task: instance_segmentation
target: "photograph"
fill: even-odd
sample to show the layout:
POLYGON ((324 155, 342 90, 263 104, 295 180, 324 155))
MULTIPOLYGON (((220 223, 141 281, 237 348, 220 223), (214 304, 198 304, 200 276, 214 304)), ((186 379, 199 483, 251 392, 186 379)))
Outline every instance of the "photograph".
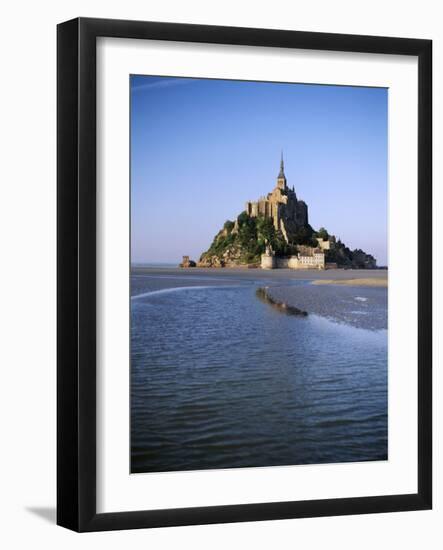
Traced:
POLYGON ((396 243, 388 243, 388 88, 139 75, 129 76, 130 112, 130 246, 130 454, 131 474, 140 473, 331 464, 388 460, 388 248, 396 243))
POLYGON ((441 550, 443 514, 443 483, 437 483, 442 452, 443 316, 443 255, 437 252, 443 230, 443 184, 443 154, 443 88, 443 29, 438 2, 370 4, 356 8, 352 0, 258 3, 250 0, 137 2, 24 0, 3 5, 3 127, 4 133, 2 223, 3 290, 2 391, 2 548, 11 549, 78 550, 141 548, 169 550, 293 550, 295 545, 312 550, 441 550))

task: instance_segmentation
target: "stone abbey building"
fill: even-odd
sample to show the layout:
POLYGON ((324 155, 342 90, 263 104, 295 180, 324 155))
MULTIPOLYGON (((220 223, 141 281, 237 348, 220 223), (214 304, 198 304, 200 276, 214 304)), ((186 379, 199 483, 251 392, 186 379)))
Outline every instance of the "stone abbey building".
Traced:
POLYGON ((276 185, 272 192, 265 197, 261 197, 258 201, 248 201, 245 206, 246 213, 251 217, 256 217, 260 215, 272 219, 275 229, 281 231, 287 243, 292 241, 292 235, 297 233, 299 229, 308 226, 308 208, 305 202, 298 199, 293 186, 289 189, 284 171, 283 154, 280 163, 280 171, 278 175, 276 185))
MULTIPOLYGON (((261 215, 267 218, 271 218, 275 229, 281 231, 287 243, 293 242, 294 237, 301 228, 308 227, 308 208, 305 202, 297 199, 294 187, 289 189, 284 171, 284 162, 282 153, 280 164, 280 169, 275 187, 271 193, 255 202, 250 201, 246 203, 245 210, 249 216, 254 217, 261 215)), ((298 246, 298 254, 284 257, 277 257, 268 245, 266 251, 261 257, 261 268, 266 269, 284 268, 301 269, 325 269, 326 265, 324 249, 330 249, 330 242, 318 239, 318 247, 298 246)))

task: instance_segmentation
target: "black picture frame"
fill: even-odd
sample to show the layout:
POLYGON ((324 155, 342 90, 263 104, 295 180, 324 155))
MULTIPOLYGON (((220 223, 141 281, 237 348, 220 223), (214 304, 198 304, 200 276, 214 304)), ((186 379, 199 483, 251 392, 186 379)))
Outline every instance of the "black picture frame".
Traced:
POLYGON ((79 18, 58 25, 57 96, 57 180, 58 184, 57 245, 57 317, 57 524, 76 531, 93 531, 327 516, 431 509, 432 503, 432 211, 431 207, 432 191, 432 44, 431 40, 333 34, 150 22, 79 18), (351 52, 410 55, 418 57, 418 350, 418 490, 415 494, 270 503, 230 505, 192 508, 105 513, 96 513, 96 205, 96 41, 98 37, 126 38, 351 52))

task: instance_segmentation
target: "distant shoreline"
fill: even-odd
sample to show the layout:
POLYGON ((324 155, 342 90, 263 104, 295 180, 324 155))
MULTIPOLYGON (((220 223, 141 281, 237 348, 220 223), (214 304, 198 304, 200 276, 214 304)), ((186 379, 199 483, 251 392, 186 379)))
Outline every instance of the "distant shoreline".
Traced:
POLYGON ((366 287, 378 287, 387 288, 388 284, 387 278, 372 278, 344 279, 318 279, 313 281, 312 284, 317 285, 330 285, 328 284, 366 287))

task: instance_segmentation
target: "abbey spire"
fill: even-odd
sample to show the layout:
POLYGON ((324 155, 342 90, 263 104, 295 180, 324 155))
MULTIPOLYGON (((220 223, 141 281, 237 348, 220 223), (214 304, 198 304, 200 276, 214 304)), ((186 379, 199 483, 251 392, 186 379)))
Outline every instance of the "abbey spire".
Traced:
POLYGON ((281 152, 280 169, 277 179, 277 187, 283 190, 287 189, 286 188, 286 177, 284 172, 284 168, 283 151, 281 152))
POLYGON ((281 153, 280 167, 280 171, 278 177, 279 178, 285 178, 284 170, 284 166, 283 151, 281 153))

